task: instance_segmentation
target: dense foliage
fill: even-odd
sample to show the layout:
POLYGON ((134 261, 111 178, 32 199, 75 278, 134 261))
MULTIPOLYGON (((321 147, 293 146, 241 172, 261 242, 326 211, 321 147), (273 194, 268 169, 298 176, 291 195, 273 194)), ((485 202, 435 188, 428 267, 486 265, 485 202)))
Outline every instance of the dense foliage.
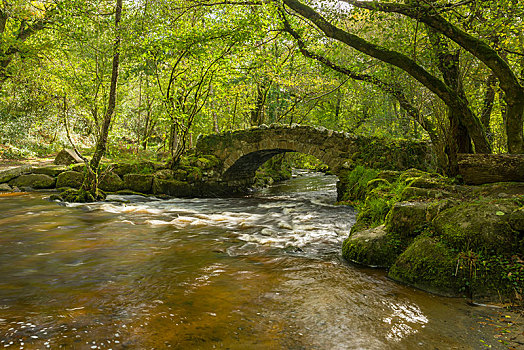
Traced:
POLYGON ((153 147, 152 152, 165 152, 176 162, 181 153, 193 145, 197 135, 276 122, 310 124, 353 133, 397 138, 430 139, 437 148, 441 170, 453 175, 457 153, 522 153, 524 45, 524 3, 515 0, 361 1, 355 0, 207 1, 201 0, 123 1, 122 20, 115 26, 116 0, 6 0, 0 4, 0 124, 0 156, 6 158, 45 154, 71 142, 81 149, 93 147, 103 138, 104 121, 109 113, 109 152, 123 151, 138 153, 153 147), (111 108, 110 95, 115 53, 119 55, 118 82, 114 112, 111 108))

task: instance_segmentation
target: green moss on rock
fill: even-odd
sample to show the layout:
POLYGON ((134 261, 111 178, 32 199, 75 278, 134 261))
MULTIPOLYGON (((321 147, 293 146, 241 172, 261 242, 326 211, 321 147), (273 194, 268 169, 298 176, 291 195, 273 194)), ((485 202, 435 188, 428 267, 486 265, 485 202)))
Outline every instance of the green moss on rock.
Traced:
POLYGON ((99 178, 99 188, 104 191, 109 192, 115 192, 124 188, 124 183, 122 179, 115 173, 111 172, 106 172, 108 173, 103 173, 99 178))
POLYGON ((124 177, 124 187, 131 190, 135 192, 146 193, 150 193, 152 189, 153 175, 135 174, 125 174, 124 177))
POLYGON ((25 166, 22 166, 10 169, 2 170, 0 172, 0 183, 3 183, 8 182, 13 179, 20 176, 21 175, 29 173, 32 171, 32 166, 28 165, 23 165, 25 166))
POLYGON ((175 180, 166 180, 155 177, 153 181, 153 186, 152 186, 154 194, 163 194, 176 197, 192 197, 193 193, 191 186, 186 182, 179 181, 175 180))
POLYGON ((27 187, 35 189, 47 189, 55 187, 56 179, 48 175, 42 174, 29 174, 25 175, 22 175, 8 182, 10 186, 23 187, 27 187))
POLYGON ((81 187, 82 183, 83 183, 84 177, 83 173, 82 173, 75 171, 67 171, 58 175, 56 185, 57 188, 73 188, 77 189, 81 187))
POLYGON ((163 170, 159 170, 154 173, 154 177, 160 179, 165 180, 169 180, 173 179, 174 171, 170 169, 161 169, 163 170))
POLYGON ((384 225, 373 228, 357 231, 352 229, 352 234, 343 242, 342 255, 346 260, 369 266, 388 267, 392 265, 397 257, 401 252, 401 248, 400 241, 393 235, 389 235, 385 229, 384 225))
POLYGON ((457 262, 457 254, 440 242, 430 237, 424 236, 419 236, 398 258, 389 270, 388 276, 393 279, 440 295, 457 296, 460 292, 461 283, 455 274, 457 262))
MULTIPOLYGON (((522 238, 520 234, 511 227, 510 222, 511 215, 518 207, 514 200, 510 199, 497 200, 491 199, 485 199, 474 202, 467 202, 444 211, 437 216, 433 221, 433 225, 437 233, 452 247, 463 251, 474 250, 480 252, 510 255, 519 252, 522 238)), ((521 250, 519 254, 524 254, 521 250)))
POLYGON ((387 215, 386 220, 386 230, 391 233, 395 233, 403 237, 416 237, 424 228, 428 222, 428 210, 432 203, 424 202, 396 202, 387 215))
POLYGON ((82 190, 73 189, 69 189, 62 192, 58 197, 53 197, 61 200, 66 202, 83 203, 89 203, 106 199, 106 195, 103 191, 99 190, 94 195, 88 191, 82 190))
POLYGON ((53 165, 49 166, 46 166, 38 168, 35 168, 31 171, 35 174, 44 174, 49 176, 56 177, 63 172, 67 171, 68 169, 66 166, 62 165, 53 165))

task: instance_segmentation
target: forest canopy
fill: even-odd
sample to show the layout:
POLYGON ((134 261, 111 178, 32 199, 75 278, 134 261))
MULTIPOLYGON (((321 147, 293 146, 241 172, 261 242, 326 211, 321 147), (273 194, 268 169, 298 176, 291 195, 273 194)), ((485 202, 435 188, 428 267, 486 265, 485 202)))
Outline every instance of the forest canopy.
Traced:
POLYGON ((1 56, 0 61, 0 154, 2 158, 43 155, 72 144, 80 150, 99 147, 107 132, 107 152, 167 152, 174 160, 193 145, 198 135, 272 123, 313 125, 368 136, 430 140, 437 151, 441 168, 446 173, 455 174, 457 153, 524 153, 523 132, 524 93, 524 4, 517 0, 427 0, 423 1, 299 0, 222 1, 218 0, 68 0, 7 0, 0 3, 1 56))

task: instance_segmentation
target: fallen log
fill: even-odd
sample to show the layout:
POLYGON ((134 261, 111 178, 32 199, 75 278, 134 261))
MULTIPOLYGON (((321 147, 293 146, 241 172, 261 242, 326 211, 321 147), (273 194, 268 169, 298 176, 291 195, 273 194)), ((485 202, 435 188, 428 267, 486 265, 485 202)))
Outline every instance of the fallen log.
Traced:
POLYGON ((487 183, 502 182, 524 182, 524 155, 492 154, 459 154, 458 157, 459 172, 466 184, 478 185, 487 183))

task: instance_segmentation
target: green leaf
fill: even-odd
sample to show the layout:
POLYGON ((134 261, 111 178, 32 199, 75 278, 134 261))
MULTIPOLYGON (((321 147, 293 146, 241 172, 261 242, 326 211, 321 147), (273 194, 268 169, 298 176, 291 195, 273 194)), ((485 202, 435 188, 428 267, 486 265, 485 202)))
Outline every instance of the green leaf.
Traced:
POLYGON ((499 216, 501 216, 505 215, 505 213, 501 211, 497 211, 495 214, 499 216))

